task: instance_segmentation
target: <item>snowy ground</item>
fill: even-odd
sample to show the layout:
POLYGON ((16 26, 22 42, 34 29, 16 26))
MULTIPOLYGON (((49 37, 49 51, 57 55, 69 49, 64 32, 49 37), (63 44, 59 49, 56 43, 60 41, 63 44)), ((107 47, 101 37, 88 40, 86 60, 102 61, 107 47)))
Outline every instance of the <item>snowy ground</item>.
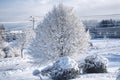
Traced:
MULTIPOLYGON (((79 75, 78 78, 72 80, 116 80, 117 69, 120 67, 120 39, 96 39, 91 41, 93 44, 93 46, 89 52, 89 54, 94 54, 96 53, 102 55, 107 58, 108 58, 109 61, 108 66, 108 73, 100 74, 91 74, 79 75)), ((0 59, 0 80, 39 80, 39 78, 32 75, 32 72, 36 69, 41 69, 41 67, 32 64, 30 59, 28 59, 24 58, 24 59, 19 58, 15 58, 13 59, 0 59)), ((48 79, 44 77, 44 80, 51 80, 49 79, 48 79)))

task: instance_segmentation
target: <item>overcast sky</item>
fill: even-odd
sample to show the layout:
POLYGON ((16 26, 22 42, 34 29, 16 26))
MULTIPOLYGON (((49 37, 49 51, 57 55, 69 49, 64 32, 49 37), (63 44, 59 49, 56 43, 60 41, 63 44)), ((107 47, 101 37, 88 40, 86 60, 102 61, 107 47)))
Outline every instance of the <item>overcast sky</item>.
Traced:
POLYGON ((61 2, 66 5, 73 7, 75 11, 76 11, 79 16, 86 16, 97 15, 114 14, 119 14, 120 12, 120 0, 0 0, 0 22, 5 21, 14 21, 27 20, 31 15, 36 16, 42 16, 48 12, 49 11, 50 11, 53 6, 59 4, 59 2, 61 2))

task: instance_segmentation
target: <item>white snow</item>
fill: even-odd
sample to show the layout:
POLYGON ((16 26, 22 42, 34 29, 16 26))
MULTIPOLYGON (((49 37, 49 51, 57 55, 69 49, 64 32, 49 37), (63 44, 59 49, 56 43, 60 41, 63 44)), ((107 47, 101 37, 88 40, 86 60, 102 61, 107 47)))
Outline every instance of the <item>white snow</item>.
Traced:
POLYGON ((91 55, 86 58, 90 61, 97 63, 97 62, 102 63, 107 65, 108 61, 108 59, 100 55, 94 54, 95 55, 91 55), (91 59, 92 60, 90 60, 90 59, 91 59))
MULTIPOLYGON (((92 55, 92 54, 97 53, 100 55, 104 56, 105 57, 109 60, 108 65, 108 73, 102 74, 104 73, 98 74, 88 74, 80 75, 75 79, 71 79, 74 80, 116 80, 117 70, 120 66, 120 39, 98 39, 94 40, 91 40, 91 41, 93 44, 93 48, 90 49, 88 53, 92 55)), ((40 70, 44 67, 46 66, 39 67, 41 66, 38 66, 43 64, 39 64, 37 65, 32 62, 31 58, 29 58, 21 59, 20 57, 18 58, 12 58, 0 59, 0 80, 39 80, 39 77, 33 76, 32 74, 35 69, 39 69, 40 70)), ((61 65, 62 64, 61 68, 70 68, 77 65, 76 64, 72 59, 66 58, 62 58, 64 59, 60 60, 59 64, 61 65), (71 62, 74 64, 68 64, 69 62, 71 62), (65 64, 67 63, 67 64, 67 65, 63 65, 65 64)), ((43 80, 51 80, 50 78, 43 76, 42 75, 43 80)), ((81 55, 81 59, 82 58, 87 55, 86 54, 82 54, 84 55, 81 55)))
POLYGON ((21 30, 17 31, 19 30, 14 30, 16 31, 10 31, 10 33, 18 34, 17 33, 19 34, 24 32, 21 30))
POLYGON ((70 69, 75 68, 73 69, 80 70, 78 68, 78 64, 74 61, 76 60, 71 59, 70 57, 64 56, 65 57, 61 57, 57 62, 58 63, 56 64, 60 66, 60 68, 65 69, 70 69))

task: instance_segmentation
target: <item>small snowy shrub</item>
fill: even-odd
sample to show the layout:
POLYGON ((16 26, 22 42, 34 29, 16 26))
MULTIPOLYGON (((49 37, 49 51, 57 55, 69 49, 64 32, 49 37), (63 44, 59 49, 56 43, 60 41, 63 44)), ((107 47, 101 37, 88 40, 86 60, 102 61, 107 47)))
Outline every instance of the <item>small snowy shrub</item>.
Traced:
POLYGON ((120 80, 120 70, 119 68, 116 80, 120 80))
POLYGON ((34 76, 38 76, 40 79, 41 80, 42 80, 42 77, 40 75, 40 71, 38 70, 34 70, 33 73, 34 76))
POLYGON ((1 48, 0 51, 0 58, 4 58, 5 56, 5 54, 3 50, 1 48))
POLYGON ((34 76, 36 76, 40 74, 40 71, 38 70, 34 70, 33 73, 34 76))
POLYGON ((4 59, 5 58, 9 58, 8 57, 10 58, 12 57, 16 57, 20 56, 20 49, 18 48, 12 47, 14 48, 6 47, 2 49, 4 50, 3 51, 5 55, 4 59))
POLYGON ((6 47, 2 49, 5 55, 4 59, 5 58, 7 58, 7 54, 9 53, 9 47, 6 47))
POLYGON ((9 53, 6 55, 9 57, 17 57, 21 55, 20 53, 20 49, 18 48, 12 47, 14 48, 10 48, 9 53))
POLYGON ((13 34, 10 34, 6 35, 5 41, 8 42, 12 42, 17 39, 17 37, 14 33, 14 36, 13 34))
POLYGON ((41 69, 41 73, 43 76, 47 76, 50 77, 50 73, 51 73, 53 68, 55 67, 52 66, 47 66, 47 67, 42 70, 41 69))
POLYGON ((78 65, 74 60, 68 57, 64 56, 65 57, 60 57, 53 65, 52 67, 47 68, 43 71, 42 72, 42 73, 45 72, 49 73, 53 80, 68 80, 74 78, 79 74, 79 70, 78 65))
POLYGON ((83 68, 83 73, 106 73, 107 71, 107 62, 108 60, 107 59, 102 57, 103 56, 94 55, 90 55, 92 56, 89 56, 85 58, 85 62, 83 68))

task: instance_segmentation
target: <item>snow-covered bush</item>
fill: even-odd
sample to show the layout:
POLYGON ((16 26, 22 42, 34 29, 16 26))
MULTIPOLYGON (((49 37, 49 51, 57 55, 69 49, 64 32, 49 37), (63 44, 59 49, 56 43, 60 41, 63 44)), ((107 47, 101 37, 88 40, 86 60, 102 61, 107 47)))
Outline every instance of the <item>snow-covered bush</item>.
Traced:
POLYGON ((32 41, 35 35, 34 31, 30 28, 31 29, 25 29, 21 31, 18 32, 17 30, 17 33, 14 35, 16 36, 16 40, 14 40, 11 42, 10 42, 9 46, 10 50, 9 51, 9 55, 12 54, 16 57, 21 56, 23 59, 24 55, 24 49, 27 48, 32 41))
POLYGON ((49 66, 45 67, 45 68, 41 70, 41 74, 44 76, 46 76, 50 77, 52 75, 50 75, 53 69, 53 66, 49 66))
POLYGON ((76 77, 79 73, 79 71, 78 64, 72 59, 70 57, 64 56, 65 57, 60 57, 53 65, 52 67, 48 67, 40 72, 42 72, 42 74, 49 74, 52 78, 54 80, 68 80, 76 77))
POLYGON ((21 55, 20 53, 20 49, 16 47, 17 48, 13 47, 14 48, 10 47, 6 47, 2 49, 5 55, 4 59, 5 58, 6 58, 10 57, 8 58, 13 57, 17 57, 21 55))
POLYGON ((9 52, 10 48, 8 47, 6 47, 2 49, 5 55, 4 59, 5 58, 7 58, 7 54, 9 54, 9 52))
POLYGON ((5 54, 3 50, 1 48, 0 50, 0 58, 5 58, 5 54))
POLYGON ((83 66, 83 73, 106 73, 107 71, 107 61, 109 61, 105 58, 99 55, 95 55, 97 54, 93 55, 92 55, 85 58, 85 62, 83 66))
POLYGON ((117 77, 116 80, 120 80, 120 69, 118 69, 117 77))
POLYGON ((36 76, 40 74, 40 71, 38 70, 34 70, 33 73, 34 76, 36 76))
POLYGON ((34 70, 33 73, 34 76, 37 76, 41 79, 39 80, 42 80, 42 78, 40 74, 40 71, 38 70, 34 70))
POLYGON ((55 6, 53 10, 47 14, 43 21, 37 26, 36 31, 36 37, 31 46, 30 50, 31 50, 30 54, 38 60, 42 60, 40 61, 43 62, 43 60, 48 62, 49 60, 53 60, 58 58, 58 57, 62 55, 63 56, 67 56, 72 57, 76 56, 76 58, 79 57, 78 55, 86 50, 88 50, 87 49, 89 45, 89 37, 86 31, 85 30, 84 26, 80 20, 79 20, 78 16, 75 15, 72 8, 69 8, 61 4, 57 6, 55 6), (37 59, 38 58, 40 59, 37 59))
POLYGON ((7 34, 5 38, 5 41, 8 42, 12 42, 17 39, 17 36, 14 34, 7 34))
POLYGON ((21 56, 20 52, 21 54, 21 50, 18 48, 12 47, 14 48, 10 48, 9 53, 6 55, 9 57, 16 57, 21 56))
POLYGON ((27 29, 26 27, 26 29, 18 31, 10 31, 3 34, 5 35, 1 34, 0 35, 0 58, 16 57, 20 56, 22 57, 25 55, 23 53, 25 52, 23 50, 28 47, 28 46, 32 41, 35 36, 35 33, 34 32, 31 28, 27 29))

